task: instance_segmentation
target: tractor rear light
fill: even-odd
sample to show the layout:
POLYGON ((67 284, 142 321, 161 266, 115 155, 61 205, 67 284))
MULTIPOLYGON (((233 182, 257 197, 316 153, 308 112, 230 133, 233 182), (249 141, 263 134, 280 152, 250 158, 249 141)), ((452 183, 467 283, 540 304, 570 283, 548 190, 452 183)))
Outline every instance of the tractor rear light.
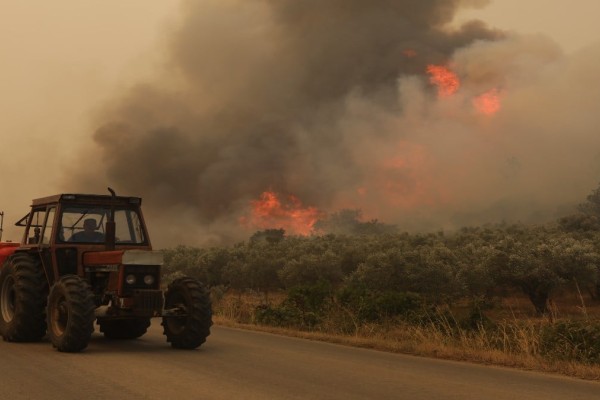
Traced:
POLYGON ((145 275, 144 278, 144 282, 145 284, 150 286, 151 285, 155 282, 155 279, 153 275, 145 275))
POLYGON ((127 284, 131 285, 135 284, 136 280, 136 276, 134 274, 130 274, 126 276, 125 280, 127 284))

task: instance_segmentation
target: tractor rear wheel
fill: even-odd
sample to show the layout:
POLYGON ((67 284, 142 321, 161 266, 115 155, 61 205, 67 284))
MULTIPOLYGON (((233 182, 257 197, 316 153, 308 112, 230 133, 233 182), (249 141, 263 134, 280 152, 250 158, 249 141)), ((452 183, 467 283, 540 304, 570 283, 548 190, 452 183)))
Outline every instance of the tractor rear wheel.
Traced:
POLYGON ((22 342, 39 341, 46 334, 45 308, 48 289, 47 282, 39 258, 25 253, 11 255, 0 272, 0 333, 6 341, 22 342))
POLYGON ((100 332, 102 332, 107 339, 121 339, 125 340, 138 338, 144 335, 151 323, 149 318, 137 318, 133 319, 108 319, 98 320, 98 324, 100 327, 100 332))
POLYGON ((165 297, 165 309, 170 309, 179 308, 183 315, 176 317, 163 317, 164 334, 165 334, 172 347, 182 349, 195 349, 205 342, 210 333, 210 328, 212 324, 212 314, 210 297, 207 289, 197 280, 190 278, 181 278, 172 282, 168 287, 165 297))
POLYGON ((65 275, 52 286, 48 299, 47 314, 48 335, 51 342, 58 351, 65 352, 78 352, 86 348, 91 337, 95 317, 94 312, 95 308, 94 297, 86 281, 75 275, 65 275))

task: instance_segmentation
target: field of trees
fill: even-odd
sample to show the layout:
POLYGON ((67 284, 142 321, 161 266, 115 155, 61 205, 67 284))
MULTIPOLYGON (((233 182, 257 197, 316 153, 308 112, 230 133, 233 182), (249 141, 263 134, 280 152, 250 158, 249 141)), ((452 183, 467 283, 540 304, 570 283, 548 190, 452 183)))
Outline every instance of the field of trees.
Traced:
POLYGON ((165 282, 184 274, 196 277, 210 285, 216 314, 230 321, 352 337, 378 337, 394 350, 418 353, 436 353, 452 348, 456 358, 478 350, 479 354, 469 357, 489 362, 529 365, 514 359, 542 360, 547 363, 574 362, 581 365, 600 365, 600 189, 593 192, 575 214, 541 226, 506 224, 464 228, 452 233, 439 232, 424 234, 400 233, 395 227, 375 221, 360 222, 358 211, 343 210, 316 225, 323 234, 306 237, 286 236, 283 230, 274 229, 257 232, 249 240, 230 247, 207 248, 181 247, 165 250, 165 282))

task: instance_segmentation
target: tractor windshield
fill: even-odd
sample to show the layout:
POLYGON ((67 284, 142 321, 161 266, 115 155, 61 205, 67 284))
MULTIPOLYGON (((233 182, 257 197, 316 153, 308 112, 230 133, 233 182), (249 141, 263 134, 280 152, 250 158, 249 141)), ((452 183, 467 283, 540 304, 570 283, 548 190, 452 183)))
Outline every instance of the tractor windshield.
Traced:
MULTIPOLYGON (((110 212, 110 208, 96 207, 69 206, 64 208, 62 213, 59 233, 57 240, 61 242, 95 243, 105 241, 105 231, 106 225, 110 212)), ((116 244, 141 244, 145 242, 145 238, 142 225, 138 214, 135 210, 126 208, 116 208, 114 217, 116 228, 116 244)))

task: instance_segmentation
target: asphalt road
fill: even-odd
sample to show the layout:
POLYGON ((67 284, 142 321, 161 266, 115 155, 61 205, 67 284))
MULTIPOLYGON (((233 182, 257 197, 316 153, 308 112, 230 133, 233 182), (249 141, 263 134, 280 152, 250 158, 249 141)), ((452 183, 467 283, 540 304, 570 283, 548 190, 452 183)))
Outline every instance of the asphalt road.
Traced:
POLYGON ((229 399, 407 399, 414 400, 523 399, 527 400, 600 399, 600 383, 514 370, 407 356, 214 326, 212 334, 202 347, 193 351, 174 350, 165 342, 159 322, 155 320, 148 334, 136 341, 108 341, 96 332, 88 349, 80 354, 57 353, 48 342, 24 344, 0 342, 0 400, 105 399, 229 399))

